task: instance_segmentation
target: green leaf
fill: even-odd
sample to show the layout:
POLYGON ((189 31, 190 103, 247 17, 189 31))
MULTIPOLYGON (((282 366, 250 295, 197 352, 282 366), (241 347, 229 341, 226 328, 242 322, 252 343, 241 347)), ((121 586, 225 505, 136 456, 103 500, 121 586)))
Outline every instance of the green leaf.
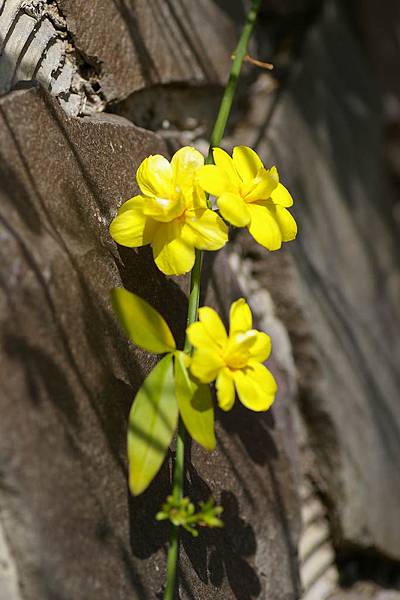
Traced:
POLYGON ((115 288, 111 293, 112 305, 119 319, 129 338, 137 345, 153 353, 163 353, 175 350, 176 344, 173 336, 168 325, 161 315, 147 302, 135 294, 123 288, 115 288))
POLYGON ((129 478, 130 489, 133 495, 138 495, 146 489, 160 468, 162 464, 176 428, 178 416, 173 369, 173 355, 169 354, 161 359, 146 379, 136 395, 129 416, 128 440, 129 478))
POLYGON ((186 428, 193 439, 207 449, 212 451, 215 447, 214 418, 214 410, 209 385, 200 383, 191 377, 185 365, 185 355, 181 352, 175 352, 175 372, 176 394, 179 410, 186 428))

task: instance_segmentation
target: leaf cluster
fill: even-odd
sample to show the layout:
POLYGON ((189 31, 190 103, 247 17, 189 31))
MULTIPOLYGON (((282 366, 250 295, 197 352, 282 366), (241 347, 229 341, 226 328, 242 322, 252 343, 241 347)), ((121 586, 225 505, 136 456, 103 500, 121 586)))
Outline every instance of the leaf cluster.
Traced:
POLYGON ((210 528, 223 527, 223 522, 218 516, 224 511, 221 506, 216 505, 215 499, 211 497, 207 502, 199 502, 199 508, 196 513, 195 507, 188 497, 180 499, 176 499, 172 496, 168 496, 166 501, 163 505, 161 511, 157 513, 156 520, 169 520, 174 526, 181 526, 193 536, 197 537, 199 532, 196 527, 206 527, 210 528))
POLYGON ((164 355, 145 380, 136 395, 129 415, 128 436, 129 482, 131 491, 135 495, 142 493, 149 485, 161 466, 176 429, 179 412, 187 430, 193 439, 210 451, 215 448, 214 417, 214 409, 209 386, 198 381, 191 375, 188 369, 191 357, 176 348, 176 343, 168 325, 162 316, 143 299, 123 288, 117 288, 112 291, 112 304, 121 324, 132 342, 148 351, 164 355))

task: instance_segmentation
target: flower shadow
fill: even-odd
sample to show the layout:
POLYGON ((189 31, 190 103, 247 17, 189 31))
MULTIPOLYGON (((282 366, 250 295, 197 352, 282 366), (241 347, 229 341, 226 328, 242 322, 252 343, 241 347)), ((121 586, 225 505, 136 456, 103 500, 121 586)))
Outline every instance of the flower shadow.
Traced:
POLYGON ((260 465, 265 465, 270 461, 278 458, 279 455, 277 446, 271 434, 275 427, 275 417, 271 410, 265 413, 255 413, 243 407, 237 399, 235 409, 224 414, 219 413, 218 419, 222 426, 229 435, 234 435, 239 438, 245 452, 246 451, 253 462, 260 465))

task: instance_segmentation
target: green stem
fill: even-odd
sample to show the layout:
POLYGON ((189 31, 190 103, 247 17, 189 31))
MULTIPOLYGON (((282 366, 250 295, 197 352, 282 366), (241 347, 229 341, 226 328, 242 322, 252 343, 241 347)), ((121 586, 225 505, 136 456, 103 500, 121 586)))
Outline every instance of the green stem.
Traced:
MULTIPOLYGON (((164 595, 164 600, 173 600, 174 594, 177 567, 179 550, 179 526, 172 525, 167 561, 167 578, 166 587, 164 595)), ((185 428, 182 419, 179 417, 175 464, 172 494, 175 500, 180 500, 183 496, 184 455, 185 443, 185 428)))
POLYGON ((218 113, 213 130, 211 134, 209 152, 205 163, 213 163, 212 152, 213 148, 219 146, 225 131, 226 124, 230 113, 236 89, 237 83, 241 70, 243 61, 247 53, 248 45, 257 17, 258 12, 261 4, 261 0, 253 0, 251 7, 247 15, 245 23, 236 48, 233 55, 233 60, 229 77, 220 105, 218 113))
MULTIPOLYGON (((261 0, 253 0, 252 5, 249 11, 238 43, 234 53, 232 65, 228 81, 222 98, 214 127, 211 135, 209 152, 205 163, 213 163, 212 149, 220 144, 223 136, 234 98, 237 82, 245 55, 246 55, 249 41, 257 16, 261 0)), ((184 464, 185 436, 185 428, 181 418, 179 418, 172 494, 175 500, 180 500, 183 496, 184 464)), ((173 600, 174 596, 179 549, 179 527, 172 525, 167 562, 167 579, 164 600, 173 600)), ((199 305, 201 276, 203 255, 202 251, 196 250, 196 258, 191 274, 191 279, 187 321, 188 326, 196 321, 199 305)), ((187 336, 185 337, 184 351, 189 354, 193 351, 187 336)))
MULTIPOLYGON (((203 252, 196 249, 196 256, 194 265, 191 274, 190 294, 188 303, 187 326, 193 323, 197 320, 197 316, 199 304, 201 276, 203 257, 203 252)), ((189 354, 193 351, 187 335, 185 339, 184 351, 189 354)))
MULTIPOLYGON (((183 496, 184 462, 185 440, 185 428, 182 420, 179 416, 173 483, 172 494, 175 500, 180 500, 183 496)), ((179 550, 179 526, 172 525, 167 561, 167 579, 164 600, 173 600, 174 596, 175 584, 179 550)), ((202 262, 202 252, 196 249, 196 256, 194 265, 191 274, 190 292, 188 304, 187 326, 196 321, 199 303, 202 262)), ((192 349, 187 335, 185 339, 184 351, 190 353, 192 349)))

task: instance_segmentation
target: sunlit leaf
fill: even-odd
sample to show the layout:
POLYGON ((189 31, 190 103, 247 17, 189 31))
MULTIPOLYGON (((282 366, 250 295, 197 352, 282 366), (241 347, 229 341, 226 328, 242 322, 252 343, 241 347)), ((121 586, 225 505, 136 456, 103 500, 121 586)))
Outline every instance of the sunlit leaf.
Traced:
POLYGON ((175 372, 176 394, 179 410, 186 428, 193 439, 209 450, 213 450, 215 446, 214 419, 214 410, 209 385, 201 383, 193 379, 190 375, 185 365, 185 355, 182 353, 175 353, 175 372))
POLYGON ((128 438, 129 480, 131 492, 135 495, 142 493, 149 485, 161 466, 177 425, 178 409, 176 400, 173 367, 173 356, 169 354, 161 359, 146 379, 136 395, 129 417, 128 438))
POLYGON ((153 353, 163 353, 173 351, 176 347, 176 343, 168 325, 161 315, 147 302, 136 295, 123 288, 115 288, 111 294, 113 307, 117 315, 129 338, 137 345, 153 353))

